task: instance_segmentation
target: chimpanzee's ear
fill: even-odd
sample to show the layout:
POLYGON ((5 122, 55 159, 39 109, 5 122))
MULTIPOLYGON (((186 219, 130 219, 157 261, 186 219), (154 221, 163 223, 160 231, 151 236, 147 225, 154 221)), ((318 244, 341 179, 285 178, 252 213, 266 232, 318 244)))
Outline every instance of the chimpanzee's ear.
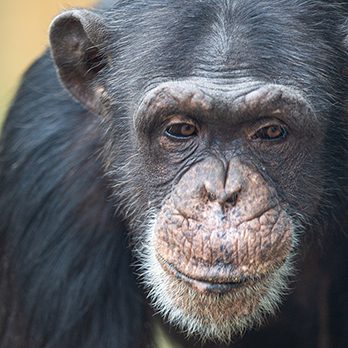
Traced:
POLYGON ((108 33, 101 17, 93 12, 86 10, 70 10, 56 17, 50 27, 50 40, 53 57, 58 70, 59 75, 63 83, 70 92, 89 109, 99 114, 102 106, 101 101, 105 90, 102 81, 98 79, 98 74, 107 64, 107 58, 104 50, 105 44, 108 39, 108 33))

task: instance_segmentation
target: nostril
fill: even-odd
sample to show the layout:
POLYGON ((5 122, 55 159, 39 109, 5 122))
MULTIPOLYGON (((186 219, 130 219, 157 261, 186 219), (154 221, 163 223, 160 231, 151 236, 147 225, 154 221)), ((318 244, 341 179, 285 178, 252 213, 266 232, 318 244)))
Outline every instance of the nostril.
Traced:
POLYGON ((224 205, 226 204, 232 206, 236 205, 239 195, 241 191, 241 187, 237 186, 236 185, 233 189, 232 187, 227 190, 225 188, 221 187, 216 187, 219 185, 214 185, 214 186, 209 183, 205 183, 201 191, 201 198, 206 199, 211 202, 216 202, 220 204, 220 205, 224 205))
POLYGON ((222 205, 226 204, 233 205, 233 206, 237 203, 239 192, 234 192, 230 194, 228 194, 224 191, 219 194, 214 193, 209 191, 207 191, 206 194, 206 196, 210 202, 217 202, 222 205))
POLYGON ((233 192, 233 193, 227 196, 225 200, 225 203, 232 204, 230 205, 235 205, 237 202, 238 196, 238 192, 233 192))
POLYGON ((213 202, 217 200, 217 198, 216 194, 209 192, 207 192, 207 196, 209 201, 213 202))

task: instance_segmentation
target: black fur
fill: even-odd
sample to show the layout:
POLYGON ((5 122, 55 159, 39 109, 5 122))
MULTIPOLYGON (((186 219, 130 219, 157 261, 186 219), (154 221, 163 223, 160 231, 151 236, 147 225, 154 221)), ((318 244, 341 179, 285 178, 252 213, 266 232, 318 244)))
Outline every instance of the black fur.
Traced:
POLYGON ((27 341, 22 342, 14 328, 23 315, 29 322, 19 328, 23 337, 39 336, 43 347, 133 347, 137 332, 141 332, 144 319, 143 301, 136 288, 132 273, 129 267, 130 257, 126 247, 125 228, 121 220, 114 215, 106 180, 103 176, 99 156, 101 141, 98 119, 84 110, 60 86, 50 58, 47 54, 30 68, 11 110, 3 132, 1 163, 1 209, 0 223, 4 262, 11 265, 9 270, 4 270, 11 279, 10 287, 3 297, 6 307, 2 314, 2 328, 1 347, 32 347, 27 341), (18 306, 22 309, 15 316, 11 314, 18 306), (19 295, 13 297, 12 291, 19 295))
MULTIPOLYGON (((119 0, 113 9, 99 11, 116 33, 105 50, 111 47, 113 64, 106 72, 117 110, 113 119, 102 124, 98 118, 72 99, 59 82, 49 52, 38 60, 26 74, 3 129, 0 158, 0 231, 1 249, 0 318, 0 348, 7 348, 119 348, 145 347, 152 344, 147 338, 149 321, 143 295, 139 289, 131 268, 132 258, 127 247, 129 224, 123 220, 127 206, 127 192, 112 192, 110 180, 118 181, 123 174, 121 168, 134 149, 130 128, 132 110, 144 92, 157 82, 197 75, 208 78, 222 74, 229 82, 228 62, 231 57, 248 57, 254 78, 285 84, 290 80, 293 85, 307 92, 317 114, 325 119, 326 148, 322 159, 325 166, 327 196, 315 221, 310 221, 313 231, 319 230, 319 225, 329 225, 325 232, 331 242, 324 257, 318 255, 318 247, 310 243, 307 257, 302 260, 303 273, 299 277, 296 291, 288 300, 277 323, 272 321, 268 328, 250 334, 232 347, 269 347, 342 348, 348 346, 348 300, 347 241, 338 229, 347 231, 346 171, 347 121, 343 103, 348 91, 343 71, 348 62, 343 43, 344 18, 348 15, 348 5, 334 2, 308 1, 245 1, 237 15, 227 1, 119 0), (246 31, 236 32, 235 43, 248 37, 249 47, 240 45, 237 54, 232 43, 225 52, 212 38, 210 29, 218 8, 226 8, 225 16, 246 25, 246 31), (101 153, 108 150, 119 159, 119 173, 111 173, 111 179, 105 175, 101 153), (326 311, 329 331, 322 332, 322 297, 328 299, 326 311), (115 141, 104 150, 104 134, 105 130, 115 141), (123 145, 116 141, 124 135, 123 145), (318 288, 328 291, 322 295, 318 288)), ((141 184, 153 190, 151 199, 160 199, 159 192, 146 181, 139 161, 138 176, 133 178, 134 192, 141 184)), ((139 198, 138 209, 147 204, 139 198)), ((244 74, 231 68, 234 74, 244 74)))

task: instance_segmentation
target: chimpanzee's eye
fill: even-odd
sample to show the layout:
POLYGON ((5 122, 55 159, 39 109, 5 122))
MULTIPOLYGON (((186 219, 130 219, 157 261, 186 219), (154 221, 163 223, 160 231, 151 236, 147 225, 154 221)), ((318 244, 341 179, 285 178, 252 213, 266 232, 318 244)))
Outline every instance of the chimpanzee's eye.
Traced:
POLYGON ((267 126, 260 129, 255 133, 253 135, 251 138, 253 140, 259 140, 257 139, 264 140, 270 140, 268 141, 279 140, 284 139, 287 135, 288 134, 286 129, 282 126, 278 125, 269 125, 271 126, 267 126))
POLYGON ((195 125, 188 123, 176 123, 178 124, 173 124, 167 127, 165 131, 165 134, 170 137, 181 139, 184 139, 192 137, 196 135, 197 135, 197 129, 195 125))

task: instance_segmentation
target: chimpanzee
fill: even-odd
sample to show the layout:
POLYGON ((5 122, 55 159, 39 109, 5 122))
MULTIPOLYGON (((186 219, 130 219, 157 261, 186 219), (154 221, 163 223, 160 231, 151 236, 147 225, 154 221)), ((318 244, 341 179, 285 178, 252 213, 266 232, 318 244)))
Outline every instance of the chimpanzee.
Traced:
POLYGON ((348 89, 348 3, 343 1, 299 0, 116 0, 113 5, 91 10, 69 10, 56 17, 50 28, 50 50, 29 69, 10 111, 2 133, 0 183, 1 276, 0 348, 133 348, 154 346, 159 331, 165 332, 171 342, 182 347, 256 347, 337 348, 348 347, 348 318, 347 165, 348 117, 345 106, 348 89))

